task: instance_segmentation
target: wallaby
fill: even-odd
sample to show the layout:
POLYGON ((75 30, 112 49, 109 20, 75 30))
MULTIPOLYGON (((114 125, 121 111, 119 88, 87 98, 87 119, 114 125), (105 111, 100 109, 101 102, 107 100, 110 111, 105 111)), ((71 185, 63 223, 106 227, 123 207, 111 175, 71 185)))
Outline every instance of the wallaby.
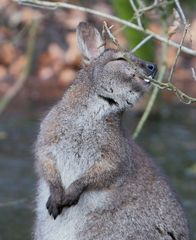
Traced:
POLYGON ((123 112, 128 108, 135 105, 138 100, 150 87, 150 81, 145 79, 144 75, 154 77, 157 70, 156 65, 139 59, 130 52, 113 49, 105 49, 102 37, 98 30, 89 23, 81 22, 77 28, 77 41, 85 64, 84 68, 80 70, 76 79, 66 92, 62 98, 51 110, 42 122, 35 149, 37 161, 37 168, 39 177, 37 198, 36 219, 34 234, 34 240, 165 240, 189 240, 189 233, 187 221, 183 210, 175 195, 168 184, 166 179, 154 163, 136 144, 124 131, 121 122, 123 112))

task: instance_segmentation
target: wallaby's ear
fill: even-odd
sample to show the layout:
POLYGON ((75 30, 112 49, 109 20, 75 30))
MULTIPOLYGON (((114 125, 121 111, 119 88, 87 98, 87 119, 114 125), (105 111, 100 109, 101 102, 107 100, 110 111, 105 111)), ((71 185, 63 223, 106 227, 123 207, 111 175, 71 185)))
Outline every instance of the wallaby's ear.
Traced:
POLYGON ((102 38, 100 34, 96 28, 90 24, 86 22, 80 22, 78 26, 76 31, 78 46, 83 57, 84 62, 85 64, 89 64, 93 59, 97 57, 104 51, 105 47, 103 46, 103 42, 102 38))

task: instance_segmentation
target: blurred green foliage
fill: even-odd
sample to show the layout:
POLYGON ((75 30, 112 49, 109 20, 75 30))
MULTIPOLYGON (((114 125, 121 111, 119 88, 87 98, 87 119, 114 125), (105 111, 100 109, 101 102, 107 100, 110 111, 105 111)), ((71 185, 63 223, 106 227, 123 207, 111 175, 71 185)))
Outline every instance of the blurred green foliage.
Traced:
POLYGON ((186 6, 189 10, 194 10, 191 8, 196 7, 196 1, 194 0, 187 0, 185 1, 181 0, 180 2, 182 6, 186 6))
MULTIPOLYGON (((130 4, 129 0, 111 0, 113 8, 117 16, 123 19, 130 20, 134 17, 134 12, 130 4)), ((125 35, 129 43, 129 47, 132 48, 136 46, 146 35, 133 29, 127 27, 124 29, 125 35)), ((139 49, 136 51, 135 55, 136 55, 141 58, 146 60, 151 61, 153 60, 154 52, 154 46, 153 40, 151 40, 148 42, 139 49)), ((143 23, 146 28, 148 24, 148 22, 146 18, 142 18, 145 19, 141 22, 143 23)))

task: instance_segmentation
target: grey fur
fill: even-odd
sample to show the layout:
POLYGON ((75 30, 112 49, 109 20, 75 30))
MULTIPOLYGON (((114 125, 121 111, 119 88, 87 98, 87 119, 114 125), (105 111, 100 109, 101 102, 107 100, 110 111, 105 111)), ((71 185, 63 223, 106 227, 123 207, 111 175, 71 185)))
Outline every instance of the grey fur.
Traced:
POLYGON ((149 87, 142 77, 144 73, 153 75, 154 71, 149 74, 148 70, 149 63, 139 59, 127 52, 132 64, 122 59, 124 55, 121 51, 110 49, 106 50, 101 46, 102 40, 100 35, 94 27, 87 23, 80 23, 77 29, 78 44, 87 66, 79 71, 77 78, 58 104, 52 108, 41 124, 40 131, 36 144, 37 171, 39 176, 36 215, 36 221, 34 233, 34 240, 117 240, 121 239, 132 240, 189 240, 188 224, 182 208, 175 195, 168 184, 166 179, 154 163, 125 133, 121 125, 122 114, 124 110, 134 105, 137 101, 149 87))

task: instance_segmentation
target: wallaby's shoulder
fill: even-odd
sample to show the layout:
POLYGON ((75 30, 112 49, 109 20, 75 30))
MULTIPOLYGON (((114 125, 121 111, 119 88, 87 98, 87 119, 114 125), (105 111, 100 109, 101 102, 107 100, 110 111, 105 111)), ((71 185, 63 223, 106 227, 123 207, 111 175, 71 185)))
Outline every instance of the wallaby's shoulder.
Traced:
POLYGON ((82 105, 87 101, 90 89, 90 84, 86 76, 86 71, 82 70, 78 74, 77 78, 74 82, 67 90, 59 102, 51 108, 51 109, 46 115, 41 123, 40 128, 40 132, 38 138, 39 143, 44 144, 49 144, 58 143, 58 142, 70 127, 70 125, 75 121, 73 120, 79 116, 82 109, 82 105))
POLYGON ((62 100, 60 101, 50 109, 43 119, 40 125, 40 128, 37 140, 37 145, 36 143, 37 148, 40 148, 40 146, 52 144, 58 142, 60 136, 60 132, 62 128, 64 111, 64 108, 61 103, 62 100))

